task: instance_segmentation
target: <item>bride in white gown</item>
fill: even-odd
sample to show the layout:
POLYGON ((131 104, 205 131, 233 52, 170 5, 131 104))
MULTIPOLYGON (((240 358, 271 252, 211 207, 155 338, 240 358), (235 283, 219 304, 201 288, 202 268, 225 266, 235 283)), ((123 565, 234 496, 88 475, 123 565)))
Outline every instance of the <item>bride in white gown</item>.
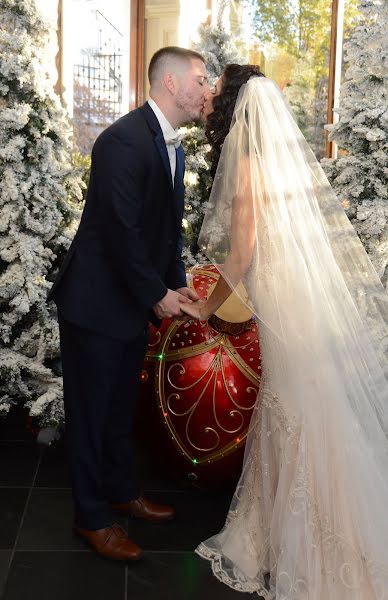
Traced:
POLYGON ((252 66, 229 65, 217 85, 216 95, 210 102, 208 133, 217 170, 198 244, 222 275, 211 297, 202 305, 181 306, 191 316, 205 321, 221 304, 242 279, 248 292, 248 303, 258 318, 263 376, 248 436, 242 473, 223 530, 200 544, 195 552, 211 561, 214 574, 233 589, 277 600, 380 600, 388 598, 388 362, 385 352, 388 345, 388 298, 366 254, 317 161, 298 128, 278 87, 252 66))

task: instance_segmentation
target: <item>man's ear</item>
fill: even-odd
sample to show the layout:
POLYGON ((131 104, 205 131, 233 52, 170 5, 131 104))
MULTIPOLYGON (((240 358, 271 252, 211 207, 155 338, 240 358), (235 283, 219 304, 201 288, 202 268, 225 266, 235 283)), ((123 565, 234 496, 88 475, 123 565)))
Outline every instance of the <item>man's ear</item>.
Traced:
POLYGON ((167 90, 173 96, 176 90, 176 81, 174 75, 170 73, 166 73, 163 78, 164 83, 167 90))

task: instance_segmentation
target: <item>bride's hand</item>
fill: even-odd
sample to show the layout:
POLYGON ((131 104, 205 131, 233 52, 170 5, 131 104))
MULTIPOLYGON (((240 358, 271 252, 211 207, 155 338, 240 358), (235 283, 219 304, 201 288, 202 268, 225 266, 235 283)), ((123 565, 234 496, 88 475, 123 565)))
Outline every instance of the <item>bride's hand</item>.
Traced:
POLYGON ((201 321, 205 321, 209 318, 210 314, 206 307, 206 302, 201 301, 197 301, 197 302, 181 304, 180 307, 182 312, 194 319, 201 321))

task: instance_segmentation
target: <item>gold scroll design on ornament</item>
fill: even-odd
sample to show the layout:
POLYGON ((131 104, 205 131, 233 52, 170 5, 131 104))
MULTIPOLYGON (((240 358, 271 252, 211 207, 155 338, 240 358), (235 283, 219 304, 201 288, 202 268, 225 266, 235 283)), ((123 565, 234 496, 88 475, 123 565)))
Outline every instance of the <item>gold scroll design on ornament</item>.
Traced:
POLYGON ((154 339, 151 344, 151 342, 149 342, 148 347, 151 348, 155 347, 159 345, 161 341, 161 336, 162 338, 160 331, 156 331, 154 334, 154 339))
MULTIPOLYGON (((180 374, 185 374, 185 367, 179 362, 169 366, 167 374, 167 378, 170 385, 179 392, 190 390, 199 384, 212 371, 203 389, 194 403, 187 410, 180 412, 172 407, 172 401, 181 399, 179 393, 173 392, 165 400, 164 385, 164 363, 160 363, 158 392, 160 404, 164 414, 168 416, 170 413, 177 417, 184 417, 188 416, 185 427, 186 437, 192 448, 198 452, 212 453, 202 458, 195 456, 197 464, 214 462, 228 455, 244 442, 248 431, 248 426, 240 434, 238 442, 234 440, 222 448, 219 448, 221 438, 217 430, 213 427, 205 427, 205 433, 214 434, 214 443, 206 448, 201 448, 194 443, 190 436, 190 423, 196 409, 213 379, 213 395, 212 399, 213 409, 213 416, 219 429, 225 433, 234 435, 240 432, 244 423, 244 418, 241 411, 251 411, 255 405, 258 389, 251 386, 246 387, 246 392, 255 394, 253 402, 250 406, 241 406, 231 395, 227 384, 222 357, 223 350, 234 363, 236 356, 232 355, 222 340, 215 356, 201 377, 188 386, 180 387, 174 384, 171 378, 171 374, 174 368, 180 368, 180 374), (217 415, 216 390, 219 370, 220 370, 225 391, 231 402, 236 408, 230 411, 229 415, 233 417, 237 415, 241 418, 240 424, 233 429, 228 429, 222 426, 217 415)), ((181 442, 169 418, 165 418, 165 423, 171 434, 173 441, 187 458, 192 461, 194 457, 190 455, 187 449, 181 442)), ((255 384, 259 384, 260 378, 256 374, 247 377, 255 384)))

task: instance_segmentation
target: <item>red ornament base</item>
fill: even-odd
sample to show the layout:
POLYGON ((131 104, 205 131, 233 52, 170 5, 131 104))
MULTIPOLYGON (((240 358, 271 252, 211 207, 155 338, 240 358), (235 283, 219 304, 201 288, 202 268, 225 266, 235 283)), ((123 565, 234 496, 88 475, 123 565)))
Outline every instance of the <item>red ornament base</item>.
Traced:
MULTIPOLYGON (((152 435, 154 451, 163 456, 163 463, 168 471, 177 471, 189 480, 207 484, 218 484, 236 481, 240 473, 246 437, 260 382, 261 370, 257 325, 253 319, 245 324, 245 330, 234 336, 217 330, 214 325, 192 321, 186 324, 176 320, 164 320, 159 330, 151 326, 151 335, 141 379, 140 421, 138 427, 142 427, 142 433, 148 430, 147 445, 152 435)), ((218 279, 218 271, 213 265, 195 267, 190 273, 190 284, 201 297, 205 298, 218 279)))

